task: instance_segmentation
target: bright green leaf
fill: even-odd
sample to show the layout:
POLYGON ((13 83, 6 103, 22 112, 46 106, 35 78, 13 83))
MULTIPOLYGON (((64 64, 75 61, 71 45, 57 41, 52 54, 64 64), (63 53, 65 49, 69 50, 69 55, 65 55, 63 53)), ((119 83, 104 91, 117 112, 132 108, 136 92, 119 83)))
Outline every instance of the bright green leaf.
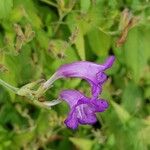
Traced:
POLYGON ((122 107, 115 102, 114 101, 110 101, 112 105, 118 116, 118 117, 123 124, 125 124, 130 118, 131 117, 129 113, 122 107))
POLYGON ((133 83, 129 83, 123 91, 122 102, 123 107, 131 113, 134 113, 142 107, 142 93, 139 87, 133 83))
POLYGON ((127 40, 125 43, 123 53, 124 51, 125 57, 125 61, 127 65, 132 71, 132 76, 135 82, 138 82, 143 72, 145 67, 146 67, 148 59, 150 58, 150 49, 149 51, 150 45, 150 41, 149 43, 150 36, 150 32, 149 28, 141 28, 135 27, 137 28, 132 29, 129 33, 127 40))
POLYGON ((89 0, 81 0, 80 2, 81 10, 85 12, 88 11, 89 7, 90 7, 91 1, 89 0))
POLYGON ((149 141, 150 137, 150 126, 148 126, 146 127, 141 129, 138 134, 138 138, 144 142, 142 143, 149 144, 150 144, 150 139, 149 141))
POLYGON ((70 138, 70 141, 75 145, 81 150, 92 150, 92 147, 94 143, 92 140, 85 139, 79 138, 72 138, 74 137, 70 138))
POLYGON ((13 6, 13 0, 0 0, 0 19, 7 17, 11 10, 13 6))
POLYGON ((78 53, 81 59, 81 60, 85 60, 85 50, 84 41, 84 37, 81 31, 79 31, 79 35, 78 33, 76 41, 75 43, 77 50, 78 53))
POLYGON ((111 43, 111 37, 108 35, 107 35, 101 31, 97 29, 94 29, 90 31, 87 35, 89 42, 90 45, 93 52, 98 56, 107 56, 108 54, 108 50, 110 49, 111 43))

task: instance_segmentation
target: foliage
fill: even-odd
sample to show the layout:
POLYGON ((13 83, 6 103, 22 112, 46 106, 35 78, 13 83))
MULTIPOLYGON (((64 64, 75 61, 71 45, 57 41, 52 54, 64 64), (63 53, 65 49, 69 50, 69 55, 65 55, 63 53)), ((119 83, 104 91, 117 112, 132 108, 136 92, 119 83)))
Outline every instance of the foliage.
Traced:
MULTIPOLYGON (((109 78, 105 86, 101 97, 109 100, 110 106, 106 112, 97 115, 99 121, 94 126, 81 126, 75 131, 67 129, 63 123, 68 111, 68 106, 64 103, 55 106, 50 110, 35 105, 26 98, 17 95, 0 86, 0 150, 39 149, 47 150, 48 149, 88 149, 96 150, 100 149, 105 150, 131 150, 148 150, 150 147, 150 55, 150 4, 149 0, 79 0, 81 1, 73 0, 0 0, 0 78, 14 86, 19 87, 31 82, 41 79, 47 79, 56 71, 59 66, 63 64, 81 60, 87 60, 100 63, 110 54, 116 55, 116 62, 112 69, 108 72, 109 78)), ((49 101, 57 98, 59 93, 63 89, 77 89, 83 91, 89 96, 89 86, 85 82, 78 79, 69 79, 65 80, 59 80, 55 82, 53 87, 45 94, 44 99, 49 101)))

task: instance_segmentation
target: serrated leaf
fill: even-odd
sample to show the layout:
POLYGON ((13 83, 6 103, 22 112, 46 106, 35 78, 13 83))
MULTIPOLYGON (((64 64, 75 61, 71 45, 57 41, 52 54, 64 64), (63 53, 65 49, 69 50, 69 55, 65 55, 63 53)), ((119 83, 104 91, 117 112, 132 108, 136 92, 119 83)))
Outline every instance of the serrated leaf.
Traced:
MULTIPOLYGON (((48 62, 50 62, 48 57, 48 60, 46 61, 47 69, 48 69, 47 72, 49 76, 50 69, 51 70, 56 71, 56 69, 60 67, 60 66, 64 64, 73 62, 79 60, 79 58, 76 53, 76 50, 69 46, 69 47, 66 48, 68 49, 64 49, 63 54, 64 52, 63 56, 64 54, 64 58, 60 58, 54 59, 56 60, 52 62, 50 66, 49 63, 47 63, 48 62)), ((64 43, 64 41, 62 40, 53 40, 53 45, 54 43, 53 48, 54 51, 55 49, 56 54, 59 53, 61 53, 64 43)), ((53 56, 54 58, 53 54, 49 53, 53 56)), ((44 59, 46 59, 45 57, 44 59)))
POLYGON ((88 32, 94 28, 92 27, 98 27, 98 26, 100 22, 101 16, 102 18, 101 13, 101 8, 100 10, 101 6, 99 5, 97 6, 93 6, 95 7, 90 8, 88 12, 83 14, 81 13, 82 14, 76 13, 74 12, 68 15, 67 19, 67 23, 71 31, 75 30, 74 29, 74 28, 79 27, 83 34, 84 35, 88 32))
POLYGON ((13 0, 0 0, 0 19, 6 18, 10 12, 13 6, 13 0))
POLYGON ((16 0, 18 1, 14 1, 14 5, 20 7, 21 5, 23 12, 23 14, 25 17, 30 23, 34 28, 39 29, 41 27, 42 23, 41 19, 40 18, 37 14, 38 11, 37 10, 36 4, 31 0, 26 0, 24 1, 20 0, 16 0))

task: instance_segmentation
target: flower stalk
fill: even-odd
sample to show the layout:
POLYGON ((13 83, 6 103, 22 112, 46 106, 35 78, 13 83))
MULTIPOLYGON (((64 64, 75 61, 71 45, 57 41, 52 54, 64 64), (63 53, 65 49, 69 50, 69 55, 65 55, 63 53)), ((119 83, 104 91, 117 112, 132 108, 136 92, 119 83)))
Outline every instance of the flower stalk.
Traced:
POLYGON ((43 80, 40 80, 27 84, 24 86, 20 88, 17 88, 7 83, 1 79, 0 80, 0 85, 4 86, 6 88, 12 92, 20 96, 24 96, 31 100, 30 102, 35 104, 37 106, 44 108, 49 108, 58 104, 62 102, 62 101, 58 99, 50 101, 47 101, 41 102, 37 99, 44 94, 54 81, 54 76, 51 77, 53 78, 51 78, 47 81, 41 86, 40 87, 37 91, 31 89, 33 88, 43 80))
POLYGON ((1 79, 0 80, 0 84, 9 90, 17 94, 17 93, 19 89, 20 88, 17 88, 7 83, 1 79))
POLYGON ((54 82, 55 81, 59 78, 56 74, 55 72, 47 81, 40 86, 36 93, 36 95, 38 98, 44 94, 52 85, 54 82))

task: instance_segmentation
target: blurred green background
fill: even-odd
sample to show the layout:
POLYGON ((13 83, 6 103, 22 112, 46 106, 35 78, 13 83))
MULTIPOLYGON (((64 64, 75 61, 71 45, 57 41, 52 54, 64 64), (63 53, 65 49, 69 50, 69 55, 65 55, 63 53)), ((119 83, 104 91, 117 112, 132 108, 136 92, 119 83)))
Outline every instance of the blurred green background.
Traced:
MULTIPOLYGON (((14 86, 19 87, 39 79, 47 79, 56 71, 59 66, 63 64, 81 60, 86 60, 94 62, 101 63, 110 55, 115 55, 116 59, 114 66, 106 73, 110 76, 103 88, 101 97, 108 100, 110 104, 109 108, 106 112, 97 114, 98 122, 92 126, 80 126, 77 130, 73 131, 67 128, 63 122, 67 116, 69 110, 68 106, 65 102, 53 107, 49 110, 36 106, 25 97, 17 96, 0 85, 0 150, 83 150, 146 150, 150 149, 150 0, 0 0, 0 78, 14 86)), ((45 99, 49 101, 55 99, 59 96, 59 92, 64 89, 76 89, 82 91, 89 96, 90 87, 86 82, 79 79, 66 79, 56 81, 51 89, 46 92, 45 99)))

